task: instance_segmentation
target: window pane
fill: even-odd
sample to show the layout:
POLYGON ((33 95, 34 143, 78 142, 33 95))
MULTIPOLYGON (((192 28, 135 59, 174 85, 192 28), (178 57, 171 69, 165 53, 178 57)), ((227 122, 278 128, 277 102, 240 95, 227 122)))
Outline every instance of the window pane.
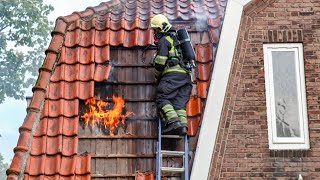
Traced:
POLYGON ((301 135, 300 131, 299 118, 300 117, 298 104, 297 78, 296 74, 297 72, 295 61, 296 61, 294 51, 272 51, 272 63, 273 71, 274 91, 275 103, 276 121, 277 137, 300 137, 301 135))

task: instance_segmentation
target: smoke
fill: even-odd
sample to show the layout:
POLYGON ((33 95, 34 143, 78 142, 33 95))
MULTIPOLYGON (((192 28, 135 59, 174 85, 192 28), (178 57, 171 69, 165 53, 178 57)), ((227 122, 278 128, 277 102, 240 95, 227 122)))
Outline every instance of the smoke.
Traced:
POLYGON ((109 65, 111 65, 111 68, 108 79, 107 80, 108 82, 112 82, 114 79, 114 75, 113 71, 114 73, 115 64, 111 62, 109 62, 109 65))
POLYGON ((196 30, 201 32, 202 31, 208 30, 207 29, 208 15, 206 10, 205 12, 205 7, 206 7, 204 3, 202 2, 204 1, 200 1, 196 3, 196 30))

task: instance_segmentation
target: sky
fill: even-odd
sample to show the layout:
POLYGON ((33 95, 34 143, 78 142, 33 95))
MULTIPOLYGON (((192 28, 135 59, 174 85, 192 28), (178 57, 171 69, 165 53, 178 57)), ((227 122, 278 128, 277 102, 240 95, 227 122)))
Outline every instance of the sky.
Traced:
MULTIPOLYGON (((17 141, 19 137, 19 133, 18 129, 22 124, 26 115, 27 102, 24 100, 15 100, 12 98, 6 98, 5 102, 0 105, 0 133, 2 137, 0 139, 0 152, 4 157, 4 162, 10 164, 14 154, 12 149, 17 145, 17 141)), ((63 0, 44 0, 44 3, 50 4, 54 7, 54 11, 49 15, 49 20, 55 22, 56 18, 60 16, 65 16, 70 14, 75 11, 82 11, 91 6, 93 7, 98 5, 102 2, 106 2, 108 0, 67 0, 69 1, 63 0)), ((27 90, 26 96, 32 96, 31 88, 27 90)), ((50 34, 50 32, 47 33, 50 34)))

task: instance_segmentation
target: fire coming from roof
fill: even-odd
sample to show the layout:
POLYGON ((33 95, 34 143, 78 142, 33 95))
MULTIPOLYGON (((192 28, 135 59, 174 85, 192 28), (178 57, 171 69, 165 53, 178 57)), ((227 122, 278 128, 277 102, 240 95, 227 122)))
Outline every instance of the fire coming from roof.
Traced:
POLYGON ((125 104, 124 100, 120 97, 112 96, 113 102, 114 102, 113 109, 107 110, 108 102, 105 102, 101 100, 96 100, 96 98, 95 97, 87 99, 85 103, 89 108, 89 112, 85 112, 83 116, 80 117, 84 119, 84 121, 87 128, 90 123, 93 127, 95 124, 100 125, 104 125, 104 128, 109 128, 110 130, 110 135, 113 136, 114 134, 115 129, 119 126, 120 122, 125 125, 126 116, 127 117, 135 114, 132 112, 126 112, 125 115, 122 115, 125 104))

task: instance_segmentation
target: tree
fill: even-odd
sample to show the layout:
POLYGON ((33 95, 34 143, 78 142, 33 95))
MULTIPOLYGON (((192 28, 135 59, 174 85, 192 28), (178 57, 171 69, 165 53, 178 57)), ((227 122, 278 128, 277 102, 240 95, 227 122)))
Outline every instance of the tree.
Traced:
POLYGON ((6 171, 9 167, 9 165, 8 164, 3 162, 4 160, 3 156, 0 154, 0 180, 6 179, 6 171))
POLYGON ((4 101, 6 97, 12 97, 16 99, 23 99, 25 93, 24 89, 28 87, 35 82, 35 76, 40 65, 44 57, 44 48, 47 47, 49 33, 52 28, 52 22, 49 21, 47 16, 54 8, 50 5, 43 4, 43 0, 0 0, 0 104, 4 101))

